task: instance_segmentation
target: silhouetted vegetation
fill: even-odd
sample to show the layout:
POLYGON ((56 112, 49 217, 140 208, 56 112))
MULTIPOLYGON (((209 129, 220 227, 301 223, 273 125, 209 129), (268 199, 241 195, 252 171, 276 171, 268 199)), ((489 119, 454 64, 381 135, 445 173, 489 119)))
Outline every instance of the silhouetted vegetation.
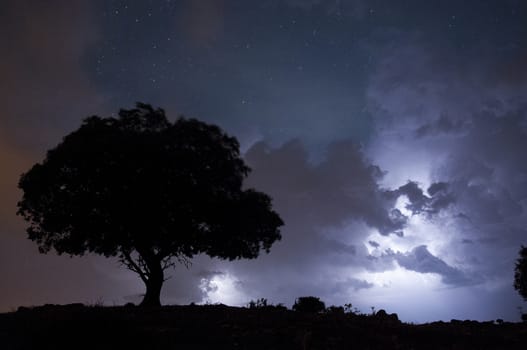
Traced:
POLYGON ((320 313, 297 312, 281 308, 273 308, 260 300, 258 307, 241 308, 218 305, 165 306, 160 308, 118 307, 85 307, 79 303, 64 306, 50 305, 32 308, 21 308, 16 312, 0 314, 0 343, 2 349, 124 349, 249 349, 253 350, 276 349, 325 349, 524 349, 527 342, 527 329, 525 323, 493 322, 481 322, 466 320, 456 320, 418 325, 413 325, 385 318, 390 315, 381 309, 374 314, 341 313, 337 306, 320 313))
POLYGON ((264 308, 268 306, 267 301, 268 300, 264 298, 260 298, 260 299, 255 300, 257 301, 252 300, 248 303, 248 307, 252 309, 257 308, 264 308))
POLYGON ((255 300, 257 301, 251 300, 246 306, 250 309, 276 309, 287 310, 287 309, 284 305, 280 303, 275 305, 273 304, 268 303, 267 299, 263 298, 262 298, 255 300))
POLYGON ((519 252, 519 257, 516 262, 515 268, 514 281, 514 287, 522 297, 523 299, 527 301, 527 247, 522 246, 519 252))
POLYGON ((93 116, 85 119, 80 128, 66 136, 60 144, 47 152, 46 158, 20 177, 19 187, 23 190, 23 198, 18 204, 18 214, 29 222, 27 237, 38 244, 40 252, 46 253, 53 249, 59 254, 82 255, 88 252, 117 257, 127 268, 137 273, 147 287, 142 305, 160 306, 160 293, 166 269, 174 265, 174 261, 188 265, 193 256, 200 253, 224 259, 256 258, 262 250, 268 252, 273 243, 281 238, 279 228, 283 223, 278 214, 272 209, 270 196, 252 189, 243 189, 242 185, 250 170, 240 156, 238 140, 225 134, 219 127, 193 119, 180 118, 171 123, 162 109, 154 109, 150 105, 138 103, 136 109, 121 110, 117 118, 104 118, 93 116))
POLYGON ((323 311, 328 314, 339 315, 343 315, 345 314, 345 310, 344 307, 340 306, 336 306, 332 305, 333 306, 328 307, 323 311))
POLYGON ((317 297, 311 296, 301 297, 297 298, 292 308, 295 311, 307 313, 320 313, 326 309, 324 302, 317 297))
POLYGON ((399 321, 398 315, 395 313, 388 314, 384 309, 380 309, 380 310, 372 314, 375 318, 383 322, 385 322, 398 323, 399 321))

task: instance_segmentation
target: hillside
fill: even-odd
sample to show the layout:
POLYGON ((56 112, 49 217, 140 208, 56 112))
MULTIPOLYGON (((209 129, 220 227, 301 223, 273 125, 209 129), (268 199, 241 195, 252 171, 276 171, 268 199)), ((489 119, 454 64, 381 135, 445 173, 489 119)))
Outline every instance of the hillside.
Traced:
POLYGON ((0 314, 0 348, 5 349, 196 349, 507 349, 524 349, 527 342, 527 324, 465 321, 439 322, 420 325, 405 324, 389 317, 358 315, 335 312, 316 314, 307 314, 275 307, 253 308, 238 308, 221 305, 185 306, 165 306, 160 308, 144 309, 137 307, 89 307, 75 304, 67 306, 48 305, 34 308, 21 308, 16 312, 0 314))

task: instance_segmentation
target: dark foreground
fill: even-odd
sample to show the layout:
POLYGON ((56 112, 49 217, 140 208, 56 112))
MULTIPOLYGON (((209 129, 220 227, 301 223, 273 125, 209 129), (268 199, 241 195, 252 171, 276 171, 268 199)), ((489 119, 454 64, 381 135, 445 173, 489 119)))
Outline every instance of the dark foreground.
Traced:
POLYGON ((409 325, 390 318, 333 312, 322 314, 307 314, 271 307, 253 309, 229 307, 221 305, 189 306, 169 306, 153 309, 143 309, 136 307, 87 307, 80 305, 64 306, 46 306, 29 309, 21 308, 16 312, 0 314, 0 349, 210 349, 412 349, 527 349, 527 324, 464 321, 442 322, 420 325, 409 325))

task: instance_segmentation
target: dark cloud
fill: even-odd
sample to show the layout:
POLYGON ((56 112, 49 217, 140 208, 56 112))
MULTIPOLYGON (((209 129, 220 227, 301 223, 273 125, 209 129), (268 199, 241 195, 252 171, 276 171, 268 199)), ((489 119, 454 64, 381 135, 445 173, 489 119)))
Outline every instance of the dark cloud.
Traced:
MULTIPOLYGON (((430 240, 425 229, 419 230, 422 238, 419 250, 398 254, 398 261, 401 266, 414 268, 419 271, 434 270, 442 275, 443 283, 453 285, 477 282, 496 290, 495 303, 499 303, 505 290, 495 286, 509 286, 514 257, 525 237, 521 229, 527 221, 525 202, 527 198, 526 184, 527 173, 524 150, 527 146, 525 96, 520 95, 522 80, 504 79, 502 73, 507 61, 522 54, 506 38, 492 46, 475 44, 460 52, 450 43, 427 42, 422 35, 413 33, 405 36, 395 32, 386 35, 393 37, 395 50, 379 60, 376 73, 372 77, 369 88, 370 109, 378 118, 378 136, 367 153, 387 172, 384 182, 409 198, 409 209, 413 212, 428 208, 438 214, 429 221, 430 228, 436 227, 440 232, 430 240), (455 262, 457 268, 441 262, 430 256, 423 246, 431 241, 441 242, 439 251, 455 262), (427 191, 423 192, 417 184, 423 184, 427 191), (407 179, 415 179, 416 184, 410 184, 407 179), (454 65, 451 60, 458 51, 454 65), (423 265, 418 265, 419 256, 423 265)), ((510 299, 507 308, 512 311, 515 301, 510 299)), ((419 228, 410 222, 407 230, 419 228)))
POLYGON ((448 183, 442 182, 437 182, 432 184, 431 184, 427 190, 427 193, 431 196, 433 196, 441 192, 444 192, 448 190, 448 183))
POLYGON ((15 217, 18 176, 88 115, 114 111, 140 100, 218 124, 239 138, 253 169, 249 184, 269 193, 286 222, 283 240, 257 260, 227 263, 198 256, 191 269, 177 268, 164 288, 164 301, 180 303, 205 300, 208 293, 219 293, 223 282, 249 299, 261 297, 288 304, 301 295, 316 295, 335 303, 348 302, 364 293, 366 306, 389 299, 386 309, 405 304, 409 290, 401 293, 386 281, 402 272, 398 265, 413 273, 438 274, 444 286, 466 286, 447 290, 421 285, 419 307, 408 304, 422 321, 429 314, 452 319, 451 313, 467 313, 458 317, 497 317, 500 312, 514 319, 517 303, 509 280, 519 244, 525 244, 527 216, 526 107, 525 47, 527 3, 509 0, 494 3, 475 0, 430 3, 417 0, 396 3, 383 0, 318 0, 218 1, 78 2, 65 6, 63 1, 6 1, 0 16, 5 48, 0 71, 0 94, 4 96, 0 122, 0 218, 0 272, 7 277, 0 308, 48 302, 95 301, 99 295, 109 301, 138 300, 144 288, 136 277, 116 267, 114 261, 91 257, 80 259, 38 255, 35 246, 24 238, 22 221, 15 217), (436 297, 448 298, 450 307, 439 304, 436 297), (486 314, 475 302, 484 299, 486 314))
POLYGON ((3 98, 0 126, 0 137, 19 147, 29 147, 34 150, 50 145, 50 138, 58 139, 65 127, 70 129, 91 111, 96 112, 102 102, 84 69, 84 55, 88 48, 95 43, 99 35, 97 28, 94 24, 94 8, 87 2, 77 2, 64 7, 64 1, 56 0, 44 3, 37 1, 8 1, 3 4, 3 10, 0 15, 5 38, 3 59, 0 68, 0 94, 3 98))
POLYGON ((403 231, 409 219, 393 206, 400 196, 408 196, 411 200, 409 205, 416 215, 425 213, 427 218, 450 205, 440 205, 438 200, 450 192, 448 184, 439 182, 432 185, 427 196, 416 183, 410 183, 392 191, 387 191, 377 185, 384 173, 365 158, 360 148, 350 141, 342 141, 331 144, 324 153, 325 157, 317 162, 310 160, 304 145, 296 139, 277 147, 271 147, 262 142, 257 143, 246 152, 245 157, 252 169, 248 184, 271 195, 276 209, 282 216, 285 222, 282 241, 274 246, 269 255, 265 255, 254 261, 243 261, 231 264, 217 262, 214 269, 236 277, 239 281, 239 288, 246 296, 272 295, 276 302, 290 303, 296 296, 310 294, 320 296, 334 302, 349 300, 351 295, 363 289, 374 288, 374 282, 354 276, 364 271, 377 272, 391 271, 396 268, 395 261, 409 261, 404 267, 410 270, 425 273, 432 272, 441 273, 448 284, 465 282, 456 279, 453 270, 440 270, 439 258, 426 257, 431 263, 437 263, 438 268, 433 271, 421 271, 410 267, 410 259, 423 262, 421 250, 417 249, 410 253, 375 256, 368 252, 367 244, 377 250, 381 245, 377 242, 366 239, 374 232, 388 238, 392 232, 399 239, 404 240, 403 231))
POLYGON ((21 195, 17 188, 19 176, 44 154, 45 149, 57 143, 68 128, 73 128, 86 114, 99 108, 100 97, 91 85, 90 78, 84 70, 83 54, 96 40, 99 34, 94 23, 94 10, 89 2, 66 3, 58 0, 44 3, 37 1, 3 1, 0 20, 3 36, 3 52, 0 67, 0 93, 2 104, 0 115, 0 218, 0 273, 6 278, 0 304, 0 309, 5 310, 23 304, 29 305, 50 302, 71 302, 86 298, 95 303, 97 295, 105 294, 112 298, 119 292, 127 293, 94 270, 90 257, 87 262, 61 257, 44 257, 39 255, 34 245, 26 239, 21 219, 15 216, 17 202, 21 195), (86 280, 79 281, 78 275, 89 276, 86 280))
MULTIPOLYGON (((431 184, 427 191, 428 195, 420 188, 419 184, 413 181, 409 181, 404 185, 394 190, 386 192, 386 197, 394 198, 396 199, 404 195, 410 202, 404 206, 414 215, 424 213, 429 214, 427 215, 438 214, 443 209, 447 208, 455 202, 455 195, 449 191, 449 185, 444 182, 439 182, 431 184)), ((397 215, 405 218, 400 211, 397 211, 397 215)))
POLYGON ((452 189, 459 194, 459 207, 471 220, 482 223, 501 223, 514 217, 521 218, 525 211, 523 202, 527 197, 527 192, 525 188, 527 173, 527 167, 525 166, 523 149, 527 146, 527 133, 524 124, 527 119, 527 111, 522 110, 510 113, 493 115, 488 113, 475 115, 473 119, 474 126, 466 136, 460 139, 452 146, 457 148, 457 152, 453 153, 448 163, 444 164, 440 171, 450 177, 452 189))
POLYGON ((349 278, 345 280, 338 282, 334 284, 332 292, 334 293, 341 294, 345 294, 349 293, 350 290, 356 291, 362 289, 367 289, 371 288, 375 285, 371 283, 364 280, 357 279, 353 278, 349 278))
POLYGON ((394 217, 392 211, 393 199, 385 196, 383 190, 379 188, 378 181, 382 176, 381 169, 367 162, 359 148, 350 141, 335 142, 328 147, 325 160, 317 164, 310 163, 307 152, 299 141, 291 141, 276 149, 272 149, 264 143, 258 143, 246 152, 246 159, 254 171, 248 182, 269 193, 274 197, 279 210, 285 217, 286 223, 291 215, 293 220, 301 219, 303 223, 315 228, 321 228, 329 226, 338 227, 352 220, 361 220, 382 234, 387 234, 400 230, 405 226, 399 215, 394 217))
POLYGON ((468 284, 475 283, 468 275, 459 269, 448 265, 445 261, 431 253, 426 245, 421 245, 406 251, 396 251, 390 248, 383 250, 380 254, 368 256, 375 263, 368 267, 370 271, 380 272, 393 270, 397 268, 397 265, 407 270, 425 274, 433 273, 441 276, 442 282, 448 285, 458 287, 464 286, 468 284))
POLYGON ((379 243, 370 240, 369 242, 368 240, 368 244, 369 244, 374 248, 378 248, 380 246, 379 243))
MULTIPOLYGON (((247 185, 269 193, 273 199, 273 204, 286 223, 282 231, 283 239, 273 247, 268 255, 264 255, 254 261, 242 261, 234 263, 216 262, 209 269, 223 272, 225 276, 236 279, 239 291, 245 295, 247 299, 265 296, 274 301, 289 304, 300 295, 317 295, 330 302, 336 303, 348 300, 353 293, 373 287, 373 283, 354 276, 365 269, 384 269, 371 260, 363 240, 373 232, 389 235, 403 229, 405 222, 396 220, 392 215, 394 200, 386 197, 383 190, 376 183, 382 176, 380 169, 370 164, 364 157, 360 149, 350 141, 332 143, 325 152, 325 157, 317 163, 310 160, 304 145, 298 139, 274 148, 262 142, 255 144, 246 152, 245 157, 252 170, 247 185)), ((205 280, 211 281, 213 275, 205 280)))
POLYGON ((461 286, 473 283, 462 271, 449 265, 439 258, 431 254, 428 250, 426 245, 422 245, 417 247, 406 253, 397 252, 392 255, 400 266, 412 271, 415 271, 421 273, 432 273, 439 274, 441 277, 443 282, 448 285, 461 286))
POLYGON ((450 118, 445 115, 441 115, 439 118, 431 123, 425 124, 420 127, 416 130, 416 136, 421 137, 435 135, 439 135, 443 133, 447 134, 450 133, 458 133, 464 130, 465 126, 464 122, 460 120, 456 121, 452 121, 450 118))

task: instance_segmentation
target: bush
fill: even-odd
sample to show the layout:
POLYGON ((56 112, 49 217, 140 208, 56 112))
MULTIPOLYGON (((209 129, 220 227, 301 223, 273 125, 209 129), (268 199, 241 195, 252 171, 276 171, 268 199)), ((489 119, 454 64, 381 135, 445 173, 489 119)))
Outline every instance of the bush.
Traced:
POLYGON ((260 299, 255 300, 257 301, 251 300, 248 304, 248 308, 252 309, 259 308, 264 308, 268 306, 267 301, 268 300, 264 298, 260 298, 260 299))
POLYGON ((381 309, 374 314, 371 315, 375 317, 375 318, 384 322, 397 323, 399 322, 399 319, 397 314, 395 313, 388 314, 384 309, 381 309))
POLYGON ((292 307, 294 311, 309 313, 319 313, 325 310, 325 303, 317 297, 308 296, 306 297, 300 297, 296 299, 295 303, 292 307))
POLYGON ((344 307, 340 306, 335 306, 333 305, 329 307, 324 311, 328 314, 337 315, 344 315, 345 313, 344 307))
POLYGON ((267 299, 263 298, 261 298, 256 300, 252 300, 247 304, 247 308, 252 309, 266 309, 283 310, 287 310, 287 308, 281 303, 274 305, 272 303, 268 303, 267 299))

